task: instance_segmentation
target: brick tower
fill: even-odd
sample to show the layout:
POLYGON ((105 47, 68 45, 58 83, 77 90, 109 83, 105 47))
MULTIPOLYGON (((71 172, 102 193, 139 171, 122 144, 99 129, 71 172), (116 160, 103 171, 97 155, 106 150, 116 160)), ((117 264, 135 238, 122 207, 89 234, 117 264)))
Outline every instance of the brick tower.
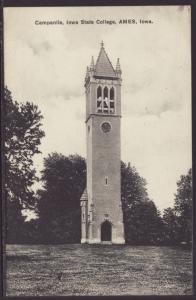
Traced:
POLYGON ((91 65, 87 69, 85 80, 86 104, 86 128, 87 150, 87 186, 81 198, 81 243, 105 243, 124 244, 124 229, 121 202, 121 184, 120 161, 120 153, 121 149, 120 140, 121 110, 121 70, 118 58, 116 68, 114 69, 109 59, 102 41, 99 55, 95 65, 92 57, 91 65))

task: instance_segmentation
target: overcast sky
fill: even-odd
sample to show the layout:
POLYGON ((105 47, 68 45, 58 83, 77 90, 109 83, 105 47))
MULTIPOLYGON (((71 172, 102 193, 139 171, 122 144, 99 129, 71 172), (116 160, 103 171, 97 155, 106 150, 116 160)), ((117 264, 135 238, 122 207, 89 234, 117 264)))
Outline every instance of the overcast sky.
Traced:
POLYGON ((86 153, 85 134, 85 105, 84 80, 86 68, 90 63, 92 54, 96 61, 100 48, 100 41, 104 41, 106 51, 114 67, 119 56, 122 70, 122 128, 121 135, 122 161, 130 162, 147 181, 148 193, 160 210, 173 205, 176 182, 182 174, 186 174, 191 165, 192 158, 191 149, 191 65, 190 8, 179 6, 150 7, 107 7, 53 8, 4 8, 5 72, 5 83, 11 91, 14 98, 19 101, 31 101, 38 105, 44 117, 43 126, 46 136, 42 141, 41 150, 43 155, 38 155, 35 160, 36 169, 41 169, 43 160, 49 153, 56 151, 67 155, 77 153, 85 157, 86 153), (78 21, 82 19, 89 20, 115 20, 116 24, 67 25, 65 20, 78 21), (65 25, 34 25, 36 21, 62 21, 65 25), (138 24, 128 24, 124 25, 117 23, 121 19, 135 19, 138 24), (152 20, 153 24, 140 24, 139 19, 152 20))

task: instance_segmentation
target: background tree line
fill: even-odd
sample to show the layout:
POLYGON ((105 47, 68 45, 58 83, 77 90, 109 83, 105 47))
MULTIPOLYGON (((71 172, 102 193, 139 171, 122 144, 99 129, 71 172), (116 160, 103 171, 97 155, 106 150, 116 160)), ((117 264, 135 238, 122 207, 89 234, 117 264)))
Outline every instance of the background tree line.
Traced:
MULTIPOLYGON (((5 120, 5 160, 6 182, 5 186, 6 196, 6 235, 7 243, 80 243, 80 198, 86 185, 86 164, 85 159, 78 155, 65 156, 54 152, 44 159, 44 164, 40 179, 43 184, 42 188, 34 193, 33 186, 38 179, 33 164, 33 156, 39 152, 39 146, 44 135, 41 122, 43 117, 37 106, 29 102, 20 104, 12 99, 10 91, 6 87, 5 92, 6 115, 5 120), (27 222, 23 212, 26 208, 38 217, 27 222)), ((174 199, 174 207, 165 209, 162 217, 154 202, 148 196, 145 179, 140 176, 135 168, 121 161, 121 197, 125 230, 125 239, 127 244, 138 245, 177 245, 183 243, 191 244, 192 238, 192 174, 190 169, 186 175, 182 175, 177 183, 177 190, 174 199)))

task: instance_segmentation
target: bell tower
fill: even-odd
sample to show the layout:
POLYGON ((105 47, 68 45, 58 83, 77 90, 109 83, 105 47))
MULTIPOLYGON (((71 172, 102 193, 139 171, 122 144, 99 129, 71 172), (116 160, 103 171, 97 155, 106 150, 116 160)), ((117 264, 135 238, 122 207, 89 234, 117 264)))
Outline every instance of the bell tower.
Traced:
POLYGON ((85 82, 86 104, 86 129, 87 151, 87 186, 81 198, 81 243, 107 243, 124 244, 124 232, 123 217, 121 203, 121 180, 120 159, 121 145, 120 137, 121 115, 121 70, 118 58, 116 68, 114 69, 109 59, 102 41, 100 51, 95 65, 93 56, 91 62, 90 67, 87 67, 85 82))

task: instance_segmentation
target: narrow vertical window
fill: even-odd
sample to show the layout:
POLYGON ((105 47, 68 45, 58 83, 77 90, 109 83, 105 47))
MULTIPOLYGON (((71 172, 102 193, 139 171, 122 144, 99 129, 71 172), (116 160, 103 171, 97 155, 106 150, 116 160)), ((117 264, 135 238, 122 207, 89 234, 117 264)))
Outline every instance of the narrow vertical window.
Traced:
POLYGON ((110 100, 114 100, 114 89, 113 86, 110 90, 110 100))
POLYGON ((101 99, 102 95, 102 89, 100 85, 97 89, 97 99, 101 99))
POLYGON ((97 89, 97 112, 102 112, 102 89, 100 85, 97 89))
POLYGON ((115 97, 114 89, 113 86, 110 90, 110 114, 114 114, 115 110, 115 105, 114 101, 115 97))
POLYGON ((104 113, 108 113, 108 88, 106 87, 104 87, 103 94, 104 98, 103 107, 103 111, 104 113))
POLYGON ((107 98, 108 98, 108 88, 106 86, 104 89, 104 99, 107 98))
POLYGON ((105 185, 108 185, 108 178, 106 176, 105 181, 105 185))

